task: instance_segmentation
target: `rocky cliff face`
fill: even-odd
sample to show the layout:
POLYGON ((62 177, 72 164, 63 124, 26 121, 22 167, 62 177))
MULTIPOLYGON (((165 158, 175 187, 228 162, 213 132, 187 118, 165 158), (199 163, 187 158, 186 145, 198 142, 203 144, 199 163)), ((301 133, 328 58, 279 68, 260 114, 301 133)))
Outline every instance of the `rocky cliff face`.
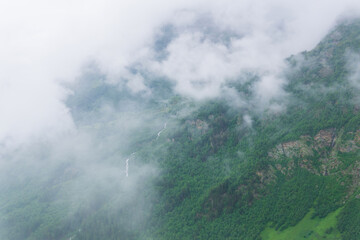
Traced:
POLYGON ((234 189, 229 191, 231 180, 227 181, 212 190, 203 205, 203 213, 198 213, 198 217, 205 216, 210 219, 216 218, 221 215, 223 211, 232 211, 236 204, 251 206, 253 202, 269 194, 267 187, 279 181, 279 176, 283 175, 287 179, 292 177, 298 168, 304 169, 312 174, 320 176, 331 176, 338 180, 341 185, 346 187, 347 191, 346 195, 341 201, 345 203, 351 196, 360 197, 360 129, 354 132, 346 132, 345 134, 343 129, 337 130, 334 128, 320 130, 315 136, 304 135, 297 140, 281 143, 277 145, 267 153, 270 161, 268 167, 258 170, 234 189), (347 177, 350 181, 343 182, 347 177))
MULTIPOLYGON (((344 133, 343 128, 336 132, 336 129, 325 129, 318 132, 314 137, 308 136, 302 136, 299 140, 282 143, 279 144, 268 153, 268 155, 276 169, 285 175, 292 175, 292 170, 298 167, 305 169, 313 174, 325 176, 329 175, 333 175, 341 177, 347 176, 352 180, 348 188, 348 197, 356 192, 360 187, 360 129, 354 132, 350 132, 344 133)), ((360 199, 360 194, 358 196, 360 199)))

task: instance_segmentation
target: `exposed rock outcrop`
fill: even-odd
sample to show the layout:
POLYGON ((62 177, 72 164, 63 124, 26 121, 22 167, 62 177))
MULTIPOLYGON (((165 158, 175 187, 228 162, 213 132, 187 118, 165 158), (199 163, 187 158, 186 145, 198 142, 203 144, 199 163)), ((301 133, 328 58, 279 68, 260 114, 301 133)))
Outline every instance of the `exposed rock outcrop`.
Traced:
POLYGON ((267 154, 273 161, 287 160, 286 166, 279 164, 280 163, 275 164, 275 168, 283 174, 291 174, 291 170, 295 167, 295 163, 294 159, 297 159, 298 166, 305 169, 314 174, 323 175, 329 175, 335 173, 338 168, 342 165, 338 155, 340 153, 349 153, 358 151, 360 148, 360 130, 358 130, 354 133, 346 133, 347 135, 346 140, 342 140, 343 135, 343 130, 340 130, 337 135, 335 129, 324 129, 326 130, 321 130, 313 137, 307 135, 305 136, 301 136, 299 140, 287 142, 279 144, 267 154))

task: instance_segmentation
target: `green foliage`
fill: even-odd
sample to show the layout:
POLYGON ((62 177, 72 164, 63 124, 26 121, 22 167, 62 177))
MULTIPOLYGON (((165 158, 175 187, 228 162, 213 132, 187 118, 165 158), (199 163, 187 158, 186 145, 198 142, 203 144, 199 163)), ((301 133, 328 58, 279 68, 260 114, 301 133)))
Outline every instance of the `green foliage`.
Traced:
POLYGON ((329 239, 327 240, 336 239, 340 239, 341 237, 340 233, 336 228, 337 217, 341 210, 341 208, 329 214, 324 218, 313 218, 313 209, 311 209, 301 221, 294 226, 288 228, 282 231, 276 231, 275 229, 268 227, 261 233, 262 240, 286 240, 290 239, 295 240, 307 239, 312 240, 329 239))
POLYGON ((344 208, 341 212, 338 218, 338 228, 342 234, 342 239, 351 240, 355 240, 360 239, 360 200, 358 199, 353 199, 346 204, 344 208))
MULTIPOLYGON (((265 228, 276 236, 297 232, 300 226, 301 237, 310 237, 316 234, 338 236, 340 231, 344 239, 360 239, 360 200, 351 199, 341 211, 336 227, 335 211, 343 205, 351 184, 350 177, 343 172, 359 160, 357 153, 337 153, 341 169, 336 169, 328 176, 318 174, 324 163, 319 160, 328 156, 335 146, 329 146, 325 149, 318 149, 308 159, 314 169, 300 168, 298 162, 302 159, 285 157, 277 161, 269 157, 269 153, 277 144, 299 139, 303 135, 315 136, 320 130, 332 128, 336 134, 341 128, 345 132, 344 139, 351 139, 351 132, 358 130, 360 125, 360 115, 355 109, 353 98, 357 93, 348 85, 345 52, 349 49, 360 50, 360 27, 358 22, 352 25, 342 25, 323 40, 313 51, 303 53, 304 63, 298 63, 295 57, 289 59, 289 82, 285 87, 288 94, 285 112, 259 114, 248 109, 235 109, 220 99, 205 102, 194 112, 183 118, 174 120, 176 127, 165 136, 153 141, 153 129, 146 127, 134 132, 133 142, 128 149, 129 153, 138 148, 137 156, 146 163, 152 159, 162 172, 153 182, 144 184, 139 198, 121 208, 116 208, 116 199, 99 191, 86 206, 70 206, 57 195, 67 182, 31 183, 18 189, 10 189, 0 192, 0 226, 7 229, 5 238, 12 240, 35 239, 65 239, 76 235, 77 239, 260 239, 265 228), (146 213, 147 222, 135 221, 134 213, 140 205, 150 211, 146 213), (253 118, 252 127, 245 125, 242 121, 245 112, 253 118), (287 170, 283 172, 276 167, 277 163, 287 170), (4 202, 4 196, 14 202, 4 202), (322 65, 322 60, 326 61, 329 67, 322 65), (308 223, 316 223, 317 229, 308 223), (339 32, 341 39, 335 38, 339 32)), ((93 79, 94 86, 81 92, 79 98, 70 98, 70 104, 83 111, 98 108, 104 97, 111 98, 115 107, 123 96, 111 88, 103 86, 93 79)), ((168 93, 161 97, 170 99, 166 110, 161 110, 162 114, 173 116, 188 106, 182 98, 171 93, 171 84, 162 79, 146 82, 153 89, 168 93)), ((255 76, 250 75, 251 81, 246 84, 231 83, 247 99, 251 99, 252 82, 257 80, 255 76)), ((155 100, 149 104, 152 110, 160 112, 155 100)))

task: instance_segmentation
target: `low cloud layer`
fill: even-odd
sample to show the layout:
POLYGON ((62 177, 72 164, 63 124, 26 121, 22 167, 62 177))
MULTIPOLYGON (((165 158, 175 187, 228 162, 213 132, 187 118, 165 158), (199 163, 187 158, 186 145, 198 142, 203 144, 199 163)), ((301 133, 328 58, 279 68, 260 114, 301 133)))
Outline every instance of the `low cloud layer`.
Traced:
POLYGON ((347 53, 346 58, 347 56, 347 61, 348 71, 350 72, 349 81, 352 86, 357 89, 360 90, 360 56, 358 53, 348 52, 347 53))
MULTIPOLYGON (((125 208, 132 202, 140 209, 133 222, 141 225, 147 218, 141 208, 144 185, 160 173, 156 165, 156 156, 142 156, 132 155, 129 179, 125 175, 126 160, 139 147, 157 140, 157 134, 169 120, 162 115, 166 108, 144 111, 153 99, 162 99, 157 95, 174 93, 196 101, 222 97, 236 108, 247 106, 259 112, 268 111, 278 112, 284 109, 286 94, 283 87, 287 80, 283 74, 285 66, 284 59, 299 52, 312 49, 335 24, 338 19, 357 16, 360 5, 356 0, 336 1, 304 1, 272 0, 268 1, 234 0, 217 1, 211 0, 139 1, 92 0, 86 1, 4 0, 0 5, 0 171, 0 193, 9 186, 22 186, 30 178, 37 179, 45 192, 59 181, 64 185, 68 179, 72 182, 60 191, 59 199, 76 205, 87 200, 92 201, 98 195, 97 190, 105 190, 99 195, 118 199, 119 208, 125 208), (240 92, 235 87, 245 85, 253 80, 250 97, 240 92)), ((349 66, 353 74, 350 79, 354 86, 360 87, 358 66, 349 66)), ((243 118, 244 125, 251 128, 253 121, 250 115, 245 114, 243 118)), ((351 62, 359 62, 359 56, 350 55, 351 62)), ((190 109, 185 107, 177 114, 183 114, 190 109)))
POLYGON ((284 81, 279 74, 285 57, 313 47, 323 37, 339 16, 355 12, 359 7, 358 1, 307 1, 299 2, 278 0, 253 2, 245 0, 241 1, 173 1, 169 2, 158 0, 149 2, 137 1, 59 1, 51 2, 39 0, 31 2, 17 0, 2 2, 0 10, 1 50, 0 96, 0 114, 2 118, 0 129, 0 141, 2 145, 14 145, 50 132, 65 131, 73 128, 71 117, 63 103, 68 94, 61 86, 60 81, 73 81, 80 73, 81 66, 90 60, 97 62, 102 72, 108 76, 108 81, 116 82, 125 77, 129 88, 135 93, 143 91, 151 94, 144 84, 142 75, 128 71, 135 66, 158 76, 164 76, 175 82, 175 89, 178 93, 198 99, 210 98, 224 94, 222 89, 228 80, 236 79, 242 71, 254 71, 261 77, 256 89, 257 98, 263 103, 282 94, 282 85, 284 81), (165 25, 171 26, 173 33, 162 44, 163 57, 159 61, 154 44, 165 25))
POLYGON ((360 87, 360 54, 357 52, 353 52, 347 51, 345 55, 347 63, 347 69, 349 73, 348 81, 350 85, 354 90, 354 99, 353 99, 356 105, 359 106, 360 102, 360 93, 359 95, 360 87))

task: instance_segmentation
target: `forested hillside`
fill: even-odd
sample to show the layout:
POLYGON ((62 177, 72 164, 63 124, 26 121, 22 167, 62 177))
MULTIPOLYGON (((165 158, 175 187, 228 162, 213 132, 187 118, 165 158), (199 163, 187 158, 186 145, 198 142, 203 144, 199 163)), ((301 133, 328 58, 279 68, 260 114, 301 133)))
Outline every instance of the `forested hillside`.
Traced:
POLYGON ((87 71, 77 84, 83 86, 82 81, 90 82, 87 88, 71 86, 74 94, 66 101, 82 132, 79 138, 89 135, 99 137, 99 141, 85 141, 74 147, 70 138, 55 148, 56 154, 47 153, 48 146, 39 146, 36 150, 42 158, 55 158, 67 159, 59 164, 55 160, 46 171, 31 164, 0 178, 8 183, 0 191, 0 238, 5 240, 94 239, 326 239, 360 240, 360 73, 360 21, 347 21, 339 24, 312 50, 287 57, 283 72, 285 95, 271 103, 281 107, 260 112, 251 101, 255 98, 254 87, 258 80, 256 74, 247 73, 248 81, 238 82, 234 80, 228 83, 249 103, 238 107, 225 96, 203 101, 196 101, 174 93, 171 81, 150 76, 146 84, 157 93, 150 99, 139 95, 131 96, 102 82, 103 75, 97 70, 87 71), (61 152, 69 147, 76 148, 80 155, 68 155, 61 152), (91 146, 94 152, 82 154, 82 145, 91 146), (15 180, 8 180, 11 175, 21 175, 15 180), (99 158, 102 162, 101 169, 97 163, 99 158), (125 123, 130 124, 128 128, 122 129, 125 123), (110 109, 116 109, 122 109, 115 113, 110 109))

